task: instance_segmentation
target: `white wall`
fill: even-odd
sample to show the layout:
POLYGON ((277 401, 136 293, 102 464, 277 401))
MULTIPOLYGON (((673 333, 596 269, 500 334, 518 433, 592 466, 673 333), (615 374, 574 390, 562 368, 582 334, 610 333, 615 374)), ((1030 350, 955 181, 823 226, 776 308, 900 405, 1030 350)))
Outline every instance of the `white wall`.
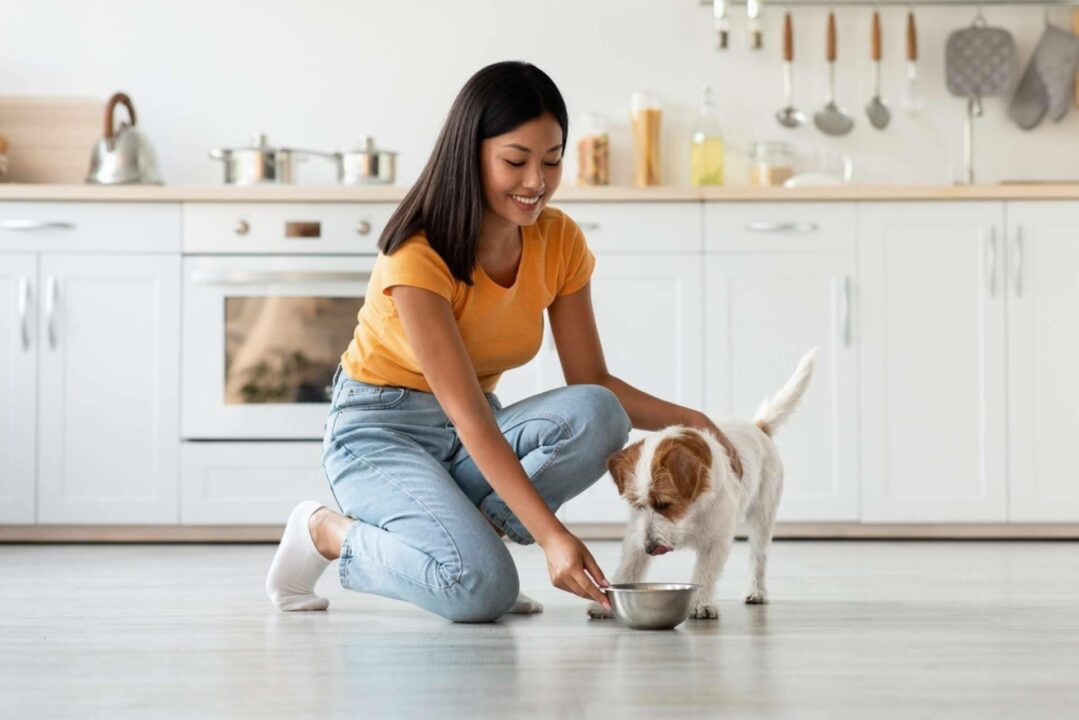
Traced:
MULTIPOLYGON (((727 171, 732 183, 744 183, 744 150, 753 139, 788 138, 806 155, 815 147, 835 147, 855 157, 857 181, 949 183, 959 171, 964 103, 944 90, 944 42, 950 31, 971 22, 974 8, 918 9, 927 109, 916 119, 898 113, 886 132, 870 128, 863 112, 870 88, 869 41, 870 8, 839 10, 838 102, 858 115, 854 133, 842 139, 828 139, 811 127, 784 131, 772 117, 782 103, 779 36, 782 18, 778 3, 768 9, 764 52, 746 50, 744 7, 735 9, 733 48, 722 54, 714 50, 710 8, 694 0, 460 0, 446 1, 246 0, 36 0, 5 4, 0 59, 0 94, 106 96, 119 88, 132 95, 141 124, 156 146, 168 184, 220 183, 221 167, 205 155, 210 147, 245 145, 253 131, 266 130, 273 144, 331 150, 350 145, 360 133, 373 133, 382 147, 399 151, 398 184, 409 184, 420 171, 454 95, 470 74, 486 63, 506 59, 529 59, 549 73, 564 93, 572 118, 594 110, 614 117, 612 183, 629 183, 627 96, 636 88, 655 88, 665 96, 665 183, 688 185, 688 139, 702 82, 713 84, 732 155, 727 171)), ((979 180, 1079 178, 1079 113, 1024 133, 1007 120, 1005 99, 990 99, 977 128, 979 180)), ((796 9, 795 103, 807 111, 821 107, 825 87, 824 39, 825 9, 796 9)), ((903 77, 905 8, 885 8, 885 100, 897 106, 903 77)), ((1042 8, 986 8, 989 22, 1015 33, 1024 67, 1042 30, 1042 8)), ((329 164, 314 159, 299 169, 300 183, 331 181, 329 164)), ((1056 8, 1052 17, 1067 27, 1069 11, 1056 8)), ((568 157, 567 182, 575 175, 574 157, 568 157)))

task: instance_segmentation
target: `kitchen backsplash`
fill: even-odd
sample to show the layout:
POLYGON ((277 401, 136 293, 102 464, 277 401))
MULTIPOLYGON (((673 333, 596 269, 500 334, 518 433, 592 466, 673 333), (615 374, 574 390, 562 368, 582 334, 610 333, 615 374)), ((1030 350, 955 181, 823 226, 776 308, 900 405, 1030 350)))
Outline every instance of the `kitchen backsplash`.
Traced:
MULTIPOLYGON (((324 0, 316 3, 102 0, 87 4, 58 0, 36 0, 7 7, 5 40, 0 45, 0 95, 92 96, 104 102, 113 91, 125 90, 137 104, 139 125, 154 143, 167 184, 221 183, 222 167, 206 155, 212 147, 245 145, 255 131, 266 131, 272 144, 330 151, 354 146, 362 134, 373 134, 382 148, 398 151, 397 184, 409 184, 420 172, 454 95, 470 74, 486 63, 506 59, 529 60, 549 73, 562 90, 571 112, 571 138, 564 183, 577 176, 572 124, 585 113, 603 113, 610 123, 611 184, 631 183, 629 100, 632 90, 656 91, 663 101, 662 184, 689 185, 690 140, 702 84, 710 84, 727 146, 727 183, 746 185, 748 146, 755 140, 786 139, 806 162, 819 147, 845 153, 853 159, 855 183, 952 183, 961 173, 964 100, 948 95, 944 85, 944 45, 949 32, 972 23, 975 7, 916 7, 925 109, 911 118, 898 108, 904 81, 906 6, 883 7, 883 95, 894 111, 887 130, 872 129, 863 110, 872 93, 870 30, 872 8, 838 8, 837 103, 855 116, 854 132, 844 138, 826 138, 809 123, 793 131, 780 127, 773 116, 782 105, 781 42, 783 3, 765 3, 763 50, 750 51, 744 5, 733 8, 730 49, 716 51, 711 8, 692 0, 549 0, 537 3, 474 0, 364 3, 324 0)), ((1073 110, 1059 124, 1047 120, 1031 132, 1020 130, 1007 118, 1007 98, 989 98, 974 133, 979 182, 1013 179, 1079 179, 1079 110, 1073 110)), ((810 114, 824 105, 826 8, 795 8, 794 105, 810 114)), ((1040 7, 985 7, 986 20, 1013 33, 1024 68, 1045 25, 1040 7)), ((334 167, 314 157, 297 167, 300 184, 333 183, 334 167)), ((1049 14, 1060 27, 1071 28, 1070 9, 1055 8, 1049 14)))

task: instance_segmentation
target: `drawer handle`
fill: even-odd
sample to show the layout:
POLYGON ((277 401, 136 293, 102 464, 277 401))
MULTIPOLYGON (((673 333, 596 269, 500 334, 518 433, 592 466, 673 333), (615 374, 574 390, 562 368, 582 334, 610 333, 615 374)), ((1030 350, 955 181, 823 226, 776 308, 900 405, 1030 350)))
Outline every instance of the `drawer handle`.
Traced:
POLYGON ((29 323, 29 315, 28 310, 30 302, 30 279, 25 278, 20 278, 19 285, 18 310, 21 332, 22 345, 24 350, 29 350, 30 346, 29 323))
POLYGON ((63 221, 46 221, 30 219, 6 219, 0 222, 0 227, 7 230, 24 231, 33 231, 55 229, 72 229, 75 227, 74 223, 63 221))
POLYGON ((192 274, 191 281, 197 284, 241 285, 275 283, 336 282, 365 282, 370 280, 372 272, 301 271, 227 271, 219 272, 197 271, 192 274))
POLYGON ((240 235, 246 235, 250 230, 250 226, 248 222, 244 220, 240 220, 235 223, 234 228, 235 234, 240 235))
POLYGON ((579 228, 582 230, 593 231, 597 231, 601 229, 600 223, 596 222, 590 222, 586 221, 577 223, 579 228))
POLYGON ((746 230, 750 232, 775 232, 798 233, 811 233, 818 231, 818 224, 810 222, 786 222, 764 221, 758 221, 746 224, 746 230))
POLYGON ((49 276, 46 281, 46 305, 47 331, 50 348, 55 350, 58 344, 55 324, 56 306, 56 298, 58 290, 58 284, 55 277, 49 276))
POLYGON ((839 324, 839 330, 840 342, 843 347, 849 347, 851 343, 851 282, 849 276, 845 276, 838 280, 839 290, 838 294, 841 302, 841 312, 839 324))
POLYGON ((362 220, 357 223, 356 227, 356 231, 358 235, 365 236, 371 232, 372 226, 370 222, 366 220, 362 220))

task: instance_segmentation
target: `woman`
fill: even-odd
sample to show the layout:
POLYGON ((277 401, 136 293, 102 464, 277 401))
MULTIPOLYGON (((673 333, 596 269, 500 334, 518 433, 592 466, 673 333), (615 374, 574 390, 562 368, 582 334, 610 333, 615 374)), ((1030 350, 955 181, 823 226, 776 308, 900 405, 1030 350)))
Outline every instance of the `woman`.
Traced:
POLYGON ((280 610, 322 610, 329 602, 313 593, 314 584, 329 561, 340 557, 340 581, 345 588, 405 600, 455 622, 491 622, 507 612, 538 612, 541 606, 519 592, 517 570, 500 534, 519 544, 538 543, 545 553, 551 581, 556 587, 609 606, 599 587, 609 583, 585 545, 562 525, 553 512, 604 474, 606 458, 626 443, 630 426, 652 430, 676 423, 720 431, 701 413, 660 400, 626 384, 607 371, 591 305, 589 280, 595 262, 576 223, 546 204, 559 185, 568 127, 566 105, 548 75, 525 62, 502 62, 481 69, 464 86, 455 101, 427 165, 386 226, 356 331, 334 378, 332 406, 325 428, 323 467, 343 515, 310 501, 292 511, 266 582, 268 595, 280 610), (546 308, 567 385, 503 408, 493 391, 501 372, 528 363, 540 347, 546 308))

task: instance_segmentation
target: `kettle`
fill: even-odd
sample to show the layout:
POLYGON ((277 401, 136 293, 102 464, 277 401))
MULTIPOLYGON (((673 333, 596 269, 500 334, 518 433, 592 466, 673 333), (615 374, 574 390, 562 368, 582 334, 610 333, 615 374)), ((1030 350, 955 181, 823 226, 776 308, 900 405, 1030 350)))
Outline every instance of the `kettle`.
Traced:
POLYGON ((155 153, 147 138, 135 129, 136 117, 130 98, 125 93, 116 93, 108 101, 105 113, 104 137, 93 148, 90 168, 86 182, 96 184, 162 184, 155 153), (114 130, 114 114, 117 105, 124 105, 131 123, 122 123, 119 128, 114 130))

